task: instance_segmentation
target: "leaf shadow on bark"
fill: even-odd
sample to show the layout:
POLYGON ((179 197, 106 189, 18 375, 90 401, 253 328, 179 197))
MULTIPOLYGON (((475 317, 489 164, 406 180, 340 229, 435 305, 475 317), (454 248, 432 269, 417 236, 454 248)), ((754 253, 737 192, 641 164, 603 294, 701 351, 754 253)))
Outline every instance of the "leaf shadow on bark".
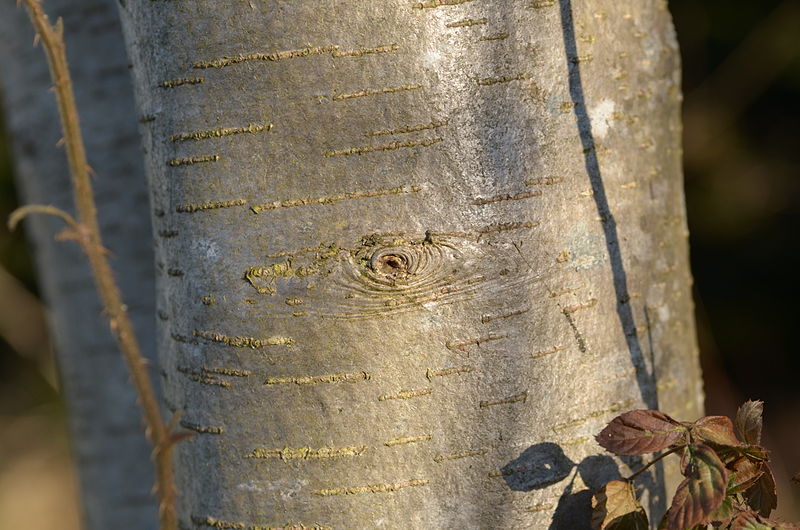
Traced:
POLYGON ((559 445, 549 442, 532 445, 501 469, 506 483, 511 490, 526 492, 543 489, 563 481, 568 478, 552 517, 548 530, 589 528, 591 517, 591 499, 594 492, 606 482, 620 478, 617 464, 611 457, 603 455, 589 456, 577 464, 566 456, 559 445), (589 489, 575 490, 578 476, 589 489))
MULTIPOLYGON (((511 490, 525 492, 544 489, 566 481, 552 516, 548 530, 569 530, 590 528, 592 510, 591 501, 593 494, 608 482, 621 478, 617 462, 609 456, 603 455, 588 456, 577 464, 566 456, 560 446, 550 441, 531 445, 516 458, 508 462, 501 470, 506 484, 511 490), (579 477, 583 485, 576 481, 579 477)), ((656 487, 658 474, 649 472, 640 476, 637 482, 643 489, 651 491, 656 487)), ((624 457, 627 466, 633 468, 641 467, 641 457, 624 457)), ((656 507, 651 501, 651 510, 660 509, 657 514, 662 514, 665 508, 661 509, 662 500, 656 507)))

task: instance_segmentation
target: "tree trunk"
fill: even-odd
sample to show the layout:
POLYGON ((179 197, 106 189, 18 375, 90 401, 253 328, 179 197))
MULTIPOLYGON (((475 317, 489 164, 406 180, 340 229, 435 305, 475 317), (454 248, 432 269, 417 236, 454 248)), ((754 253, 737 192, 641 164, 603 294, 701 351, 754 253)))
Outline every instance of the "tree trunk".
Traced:
MULTIPOLYGON (((85 257, 75 243, 53 240, 63 226, 62 221, 35 215, 25 222, 35 253, 42 293, 49 309, 64 397, 68 408, 73 449, 80 480, 85 528, 91 530, 156 528, 156 504, 151 492, 155 477, 148 462, 151 450, 144 435, 140 411, 122 357, 109 330, 85 257)), ((114 258, 113 265, 146 355, 155 359, 155 316, 152 238, 148 212, 148 201, 129 71, 116 6, 112 0, 47 0, 44 5, 52 18, 64 18, 66 44, 90 162, 97 175, 94 181, 103 237, 114 258)), ((25 203, 52 204, 72 212, 72 196, 66 158, 56 146, 61 136, 58 114, 45 56, 41 47, 34 48, 34 31, 25 11, 6 1, 0 19, 2 82, 6 115, 19 186, 25 203)))
MULTIPOLYGON (((263 528, 286 524, 296 528, 584 528, 590 490, 619 471, 592 438, 606 422, 623 409, 649 407, 691 418, 702 410, 692 312, 680 159, 678 50, 665 1, 498 2, 457 0, 375 2, 254 0, 233 2, 177 1, 125 2, 121 7, 143 127, 157 241, 158 335, 166 398, 197 438, 180 446, 175 463, 181 495, 179 512, 183 527, 263 528)), ((664 508, 663 476, 646 479, 652 509, 664 508)))

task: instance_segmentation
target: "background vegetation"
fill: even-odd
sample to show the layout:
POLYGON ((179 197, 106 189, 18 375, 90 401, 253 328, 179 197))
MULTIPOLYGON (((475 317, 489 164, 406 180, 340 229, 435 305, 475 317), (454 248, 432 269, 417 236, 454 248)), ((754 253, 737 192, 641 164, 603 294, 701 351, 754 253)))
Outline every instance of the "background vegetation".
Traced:
MULTIPOLYGON (((793 0, 669 0, 683 53, 686 187, 700 343, 706 388, 708 414, 734 415, 738 404, 749 398, 765 400, 765 445, 773 450, 773 464, 779 488, 779 514, 791 520, 800 520, 800 488, 790 486, 787 478, 800 469, 800 383, 800 336, 795 329, 800 265, 800 51, 800 3, 793 0)), ((75 530, 78 518, 66 437, 63 405, 59 399, 51 351, 41 315, 34 268, 22 233, 9 234, 0 224, 0 493, 0 528, 75 530)), ((0 219, 17 206, 7 139, 0 130, 0 219)))

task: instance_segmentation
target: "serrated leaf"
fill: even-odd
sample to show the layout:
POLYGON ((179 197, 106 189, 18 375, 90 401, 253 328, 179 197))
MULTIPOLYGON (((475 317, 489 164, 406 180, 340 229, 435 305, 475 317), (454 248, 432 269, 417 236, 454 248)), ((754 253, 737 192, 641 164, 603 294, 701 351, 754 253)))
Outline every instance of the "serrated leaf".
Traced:
POLYGON ((595 494, 592 499, 592 530, 649 530, 648 520, 644 510, 636 498, 632 484, 626 480, 615 480, 608 483, 595 494))
POLYGON ((769 451, 763 447, 755 445, 749 446, 744 446, 737 448, 742 455, 747 457, 752 460, 763 461, 765 462, 769 461, 769 451))
POLYGON ((731 530, 798 530, 800 527, 794 524, 790 523, 777 522, 761 516, 754 512, 751 511, 747 512, 742 512, 736 517, 731 525, 731 530))
POLYGON ((734 520, 731 526, 731 530, 771 530, 773 528, 761 522, 757 514, 753 512, 741 512, 734 520))
POLYGON ((678 422, 667 415, 655 410, 634 410, 616 417, 595 437, 600 446, 617 455, 641 455, 658 451, 668 447, 683 440, 687 429, 678 422))
POLYGON ((769 451, 763 447, 742 445, 740 446, 721 446, 717 445, 715 449, 718 455, 729 468, 732 463, 741 458, 746 458, 754 462, 769 462, 769 451))
POLYGON ((763 412, 763 401, 757 401, 749 400, 742 405, 738 409, 735 420, 735 426, 736 432, 741 440, 746 443, 752 445, 756 445, 760 444, 763 420, 762 418, 763 412))
POLYGON ((682 530, 700 524, 708 522, 712 513, 719 508, 725 497, 725 491, 727 483, 727 471, 722 462, 711 447, 700 444, 689 447, 690 456, 686 468, 687 478, 680 483, 677 489, 671 506, 667 512, 665 528, 669 530, 682 530))
POLYGON ((744 456, 727 466, 733 472, 730 477, 727 492, 729 494, 733 494, 740 493, 752 487, 755 483, 764 474, 766 465, 764 463, 752 461, 744 456))
POLYGON ((692 433, 693 438, 702 443, 709 443, 714 445, 729 446, 739 446, 741 443, 734 433, 734 429, 733 422, 727 416, 706 416, 693 423, 690 428, 692 433))
POLYGON ((764 465, 764 472, 751 488, 744 492, 744 496, 747 503, 750 508, 756 511, 763 517, 768 517, 772 510, 776 508, 777 504, 776 484, 771 470, 768 465, 764 465))

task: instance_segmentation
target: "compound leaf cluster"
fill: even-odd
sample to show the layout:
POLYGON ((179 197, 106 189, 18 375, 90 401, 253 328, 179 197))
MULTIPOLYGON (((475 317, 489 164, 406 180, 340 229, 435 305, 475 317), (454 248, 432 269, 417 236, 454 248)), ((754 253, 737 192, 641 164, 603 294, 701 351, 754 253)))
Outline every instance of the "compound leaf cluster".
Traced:
POLYGON ((636 497, 632 481, 641 471, 671 453, 680 454, 680 468, 684 478, 675 491, 671 505, 658 526, 659 530, 704 530, 710 525, 727 530, 800 530, 798 525, 776 521, 769 518, 777 503, 775 480, 769 465, 769 453, 761 444, 763 402, 749 400, 740 407, 734 420, 724 416, 707 416, 692 422, 680 422, 657 410, 633 410, 617 416, 595 437, 598 443, 608 451, 621 456, 638 456, 667 450, 630 478, 610 481, 594 495, 592 525, 593 530, 648 530, 649 526, 647 515, 636 497))

